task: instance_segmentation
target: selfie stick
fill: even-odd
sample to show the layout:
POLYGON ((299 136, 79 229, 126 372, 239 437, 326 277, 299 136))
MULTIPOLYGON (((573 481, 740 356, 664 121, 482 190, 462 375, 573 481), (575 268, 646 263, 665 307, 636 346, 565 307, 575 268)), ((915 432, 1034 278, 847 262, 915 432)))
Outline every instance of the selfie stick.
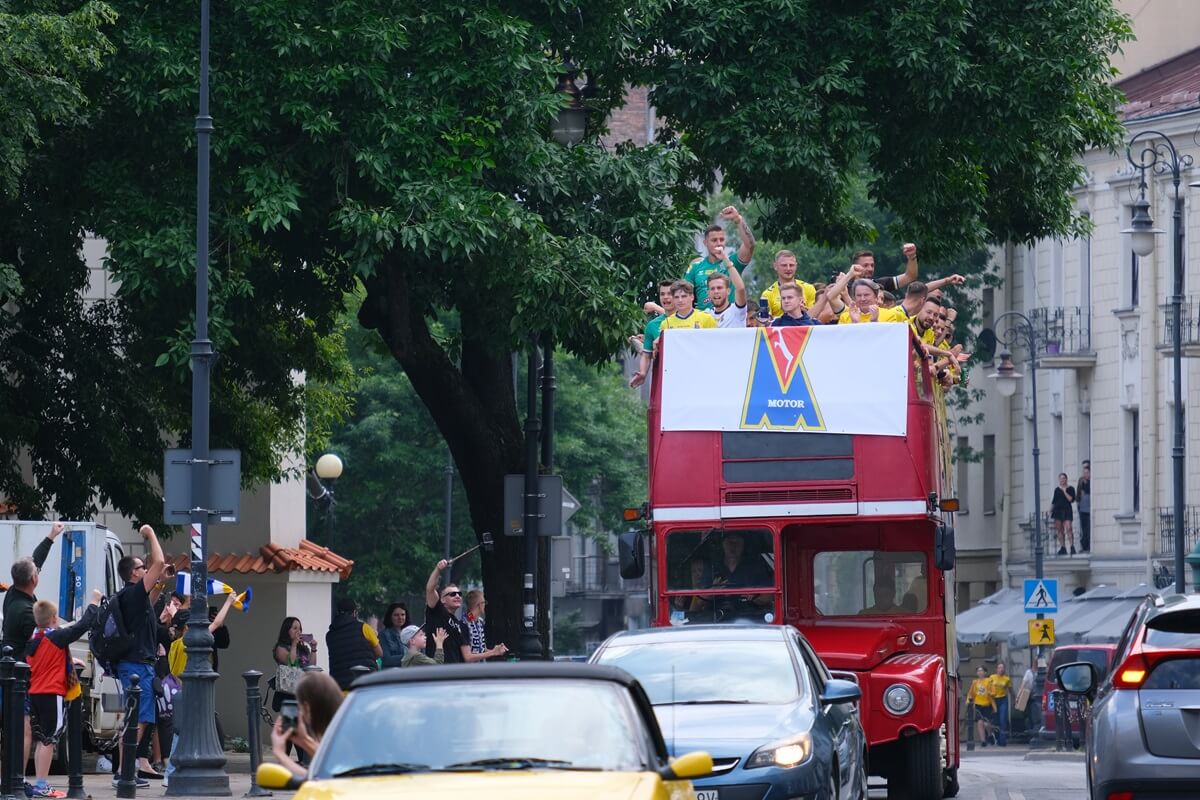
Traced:
POLYGON ((487 551, 491 553, 493 546, 493 540, 491 532, 485 532, 481 534, 481 542, 475 546, 452 558, 447 559, 448 565, 452 564, 456 561, 474 552, 482 547, 487 551))

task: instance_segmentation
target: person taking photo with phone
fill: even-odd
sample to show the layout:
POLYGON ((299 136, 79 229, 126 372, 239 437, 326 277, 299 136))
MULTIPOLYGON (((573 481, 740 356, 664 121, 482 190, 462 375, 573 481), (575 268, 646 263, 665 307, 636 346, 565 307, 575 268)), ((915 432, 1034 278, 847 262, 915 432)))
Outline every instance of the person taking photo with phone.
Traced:
POLYGON ((341 704, 344 696, 337 682, 325 673, 307 673, 296 686, 296 701, 285 703, 271 733, 272 751, 279 763, 299 778, 306 778, 307 769, 291 757, 287 751, 293 746, 303 753, 311 761, 329 725, 341 704))

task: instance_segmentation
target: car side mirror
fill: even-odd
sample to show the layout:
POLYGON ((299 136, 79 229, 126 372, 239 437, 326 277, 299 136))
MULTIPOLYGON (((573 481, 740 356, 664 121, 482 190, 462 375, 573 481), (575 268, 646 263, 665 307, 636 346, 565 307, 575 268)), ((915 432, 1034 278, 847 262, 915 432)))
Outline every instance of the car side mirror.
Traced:
POLYGON ((1096 686, 1097 682, 1097 671, 1095 666, 1088 662, 1073 662, 1057 667, 1055 674, 1059 687, 1068 694, 1077 695, 1090 695, 1096 686))
POLYGON ((617 536, 619 569, 620 576, 624 579, 634 579, 642 577, 645 571, 645 562, 643 536, 641 532, 632 531, 620 534, 617 536))
POLYGON ((664 780, 688 780, 706 777, 713 772, 713 760, 709 753, 701 751, 694 751, 674 759, 659 771, 660 777, 664 780))
POLYGON ((821 694, 819 700, 822 705, 828 705, 849 703, 859 701, 862 696, 861 690, 857 683, 848 680, 836 679, 831 679, 826 682, 824 690, 821 694))
POLYGON ((278 764, 264 763, 259 766, 255 777, 258 785, 264 789, 290 791, 296 790, 304 783, 303 779, 297 777, 284 767, 278 764))
POLYGON ((954 569, 956 557, 955 538, 953 526, 944 524, 937 527, 934 534, 934 564, 937 569, 944 572, 954 569))

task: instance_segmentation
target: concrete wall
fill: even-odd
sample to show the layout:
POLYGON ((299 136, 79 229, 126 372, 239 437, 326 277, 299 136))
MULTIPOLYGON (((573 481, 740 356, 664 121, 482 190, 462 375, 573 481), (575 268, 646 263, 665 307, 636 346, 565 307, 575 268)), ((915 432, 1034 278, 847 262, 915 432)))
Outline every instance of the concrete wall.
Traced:
POLYGON ((1136 74, 1166 60, 1200 46, 1200 17, 1195 0, 1117 0, 1116 5, 1118 9, 1132 18, 1133 28, 1137 39, 1124 45, 1122 53, 1117 54, 1111 61, 1119 71, 1121 78, 1136 74))

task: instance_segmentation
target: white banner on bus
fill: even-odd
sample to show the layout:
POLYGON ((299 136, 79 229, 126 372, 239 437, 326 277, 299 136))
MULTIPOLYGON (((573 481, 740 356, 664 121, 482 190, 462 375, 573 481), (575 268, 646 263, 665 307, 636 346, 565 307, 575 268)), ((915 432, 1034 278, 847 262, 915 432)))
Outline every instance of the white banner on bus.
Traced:
POLYGON ((911 368, 908 324, 876 323, 828 326, 702 330, 678 329, 663 331, 661 430, 720 431, 752 430, 905 436, 907 416, 907 384, 911 368))

